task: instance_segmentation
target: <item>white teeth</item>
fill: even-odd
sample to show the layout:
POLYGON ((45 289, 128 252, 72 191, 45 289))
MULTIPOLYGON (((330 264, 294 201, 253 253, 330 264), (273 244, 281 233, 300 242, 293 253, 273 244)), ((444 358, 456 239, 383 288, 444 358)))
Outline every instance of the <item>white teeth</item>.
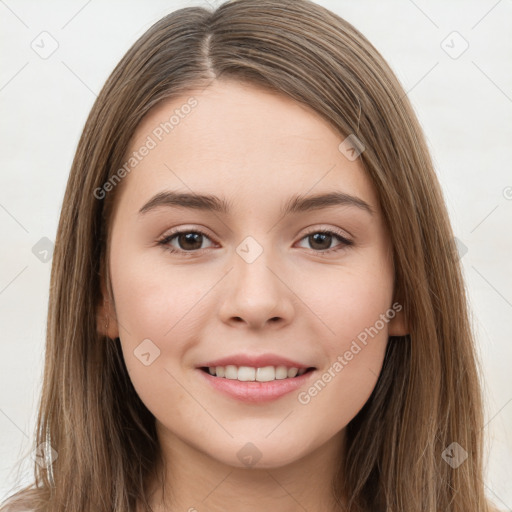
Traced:
POLYGON ((225 368, 225 375, 224 377, 228 379, 238 379, 238 370, 236 366, 232 365, 227 365, 225 368))
POLYGON ((265 382, 275 380, 275 368, 272 366, 265 366, 267 367, 257 368, 256 373, 256 380, 261 382, 265 382))
POLYGON ((276 380, 281 380, 303 375, 308 370, 305 368, 299 369, 295 367, 288 368, 281 365, 276 367, 272 366, 269 366, 257 368, 245 366, 238 367, 234 365, 229 365, 225 366, 208 367, 210 375, 221 377, 232 380, 247 381, 253 381, 266 382, 276 380))
POLYGON ((256 369, 251 367, 250 367, 243 366, 238 368, 238 380, 241 381, 254 381, 255 379, 256 373, 256 369))
POLYGON ((278 366, 276 369, 275 374, 275 378, 280 380, 283 379, 287 378, 287 368, 284 366, 278 366))

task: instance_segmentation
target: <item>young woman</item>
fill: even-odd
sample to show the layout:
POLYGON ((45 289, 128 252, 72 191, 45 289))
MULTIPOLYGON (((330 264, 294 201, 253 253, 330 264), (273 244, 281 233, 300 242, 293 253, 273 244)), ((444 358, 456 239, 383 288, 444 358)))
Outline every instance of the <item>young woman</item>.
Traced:
POLYGON ((483 512, 494 510, 485 498, 482 468, 482 399, 462 277, 445 204, 420 127, 402 87, 380 54, 353 26, 329 11, 309 1, 241 0, 226 3, 213 12, 197 7, 178 10, 158 21, 128 51, 105 84, 87 120, 72 167, 62 209, 52 266, 45 373, 38 418, 35 482, 12 497, 0 510, 43 510, 47 512, 236 511, 483 512))

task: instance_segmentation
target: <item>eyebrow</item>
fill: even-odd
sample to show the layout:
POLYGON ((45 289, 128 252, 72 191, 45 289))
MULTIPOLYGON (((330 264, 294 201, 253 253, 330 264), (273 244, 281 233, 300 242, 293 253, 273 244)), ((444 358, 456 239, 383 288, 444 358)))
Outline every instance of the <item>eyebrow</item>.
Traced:
MULTIPOLYGON (((229 214, 230 208, 230 203, 223 198, 212 195, 207 195, 192 193, 181 193, 173 191, 163 191, 156 194, 140 208, 139 214, 143 214, 158 207, 178 207, 206 211, 213 211, 224 214, 229 214)), ((297 195, 293 196, 285 203, 281 209, 281 215, 284 216, 289 214, 298 213, 321 209, 336 206, 349 206, 358 208, 372 215, 375 213, 372 207, 366 202, 360 198, 343 192, 335 191, 327 193, 308 196, 302 195, 297 195)))

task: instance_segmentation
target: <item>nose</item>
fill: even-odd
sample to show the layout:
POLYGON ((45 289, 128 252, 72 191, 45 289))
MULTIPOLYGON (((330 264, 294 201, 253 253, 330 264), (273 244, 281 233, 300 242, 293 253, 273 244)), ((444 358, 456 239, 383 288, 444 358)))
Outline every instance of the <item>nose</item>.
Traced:
POLYGON ((237 252, 233 252, 233 268, 224 281, 224 288, 219 313, 221 319, 224 323, 241 326, 245 323, 245 327, 253 330, 264 328, 268 325, 277 328, 282 328, 290 322, 294 314, 293 293, 286 282, 286 277, 270 251, 265 250, 253 261, 244 259, 237 252))

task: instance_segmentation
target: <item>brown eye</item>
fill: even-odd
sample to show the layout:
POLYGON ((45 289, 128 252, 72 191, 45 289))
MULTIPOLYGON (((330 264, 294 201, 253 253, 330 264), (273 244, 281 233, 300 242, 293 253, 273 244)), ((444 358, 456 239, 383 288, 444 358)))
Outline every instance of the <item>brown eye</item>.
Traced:
POLYGON ((158 242, 158 244, 163 246, 173 253, 182 253, 184 254, 197 252, 204 248, 202 245, 205 239, 210 240, 210 239, 206 234, 201 231, 195 230, 183 230, 181 231, 177 231, 167 236, 158 242))
POLYGON ((349 240, 337 232, 325 230, 318 230, 309 233, 301 239, 303 240, 307 239, 311 249, 321 254, 324 253, 328 253, 340 250, 348 246, 353 245, 353 242, 349 240), (340 243, 336 246, 332 247, 332 242, 337 239, 340 243))
POLYGON ((196 250, 201 248, 203 235, 199 233, 193 232, 188 233, 182 233, 177 235, 176 239, 181 249, 188 250, 196 250))
POLYGON ((330 248, 333 236, 325 233, 317 233, 308 236, 312 249, 325 250, 330 248))

